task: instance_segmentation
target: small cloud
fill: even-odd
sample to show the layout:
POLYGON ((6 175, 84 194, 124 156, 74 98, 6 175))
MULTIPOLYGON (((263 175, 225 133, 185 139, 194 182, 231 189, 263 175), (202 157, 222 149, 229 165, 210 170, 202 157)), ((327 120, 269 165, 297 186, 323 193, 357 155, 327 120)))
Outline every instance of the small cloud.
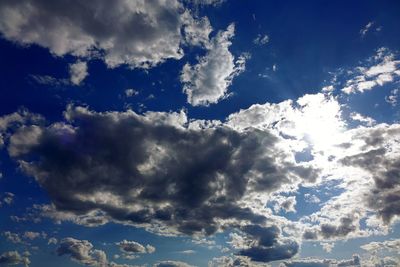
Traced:
POLYGON ((335 244, 333 243, 321 243, 322 249, 328 253, 331 253, 333 248, 334 248, 335 244))
POLYGON ((264 35, 258 34, 258 35, 253 41, 254 44, 258 45, 262 46, 260 45, 265 45, 269 43, 270 39, 268 35, 264 35))
POLYGON ((69 65, 69 68, 70 80, 73 85, 79 86, 88 75, 88 70, 87 63, 85 62, 77 61, 76 63, 72 64, 69 65))
POLYGON ((193 250, 185 250, 183 251, 179 251, 179 253, 184 254, 193 254, 197 252, 193 250))
POLYGON ((131 88, 130 89, 126 89, 125 91, 125 95, 126 97, 130 97, 138 95, 140 93, 136 90, 131 88))
POLYGON ((369 117, 363 115, 356 112, 352 112, 350 115, 350 118, 354 121, 358 121, 362 123, 364 123, 369 126, 371 126, 375 124, 376 122, 375 120, 369 117))
POLYGON ((362 38, 363 37, 369 32, 371 28, 374 24, 374 22, 372 21, 368 23, 367 22, 367 26, 366 24, 363 29, 360 30, 360 34, 362 38))
POLYGON ((400 93, 399 89, 395 89, 391 91, 389 95, 385 97, 385 101, 394 107, 397 105, 398 101, 398 97, 400 93))
POLYGON ((28 76, 36 83, 41 85, 56 86, 65 86, 70 84, 70 81, 67 79, 62 79, 58 78, 48 75, 33 75, 33 74, 28 76))
POLYGON ((330 86, 326 86, 321 89, 322 92, 331 92, 335 90, 333 89, 335 89, 333 85, 328 85, 330 86))
POLYGON ((58 242, 58 240, 56 238, 52 237, 53 238, 49 238, 48 243, 48 245, 52 244, 56 245, 58 242))

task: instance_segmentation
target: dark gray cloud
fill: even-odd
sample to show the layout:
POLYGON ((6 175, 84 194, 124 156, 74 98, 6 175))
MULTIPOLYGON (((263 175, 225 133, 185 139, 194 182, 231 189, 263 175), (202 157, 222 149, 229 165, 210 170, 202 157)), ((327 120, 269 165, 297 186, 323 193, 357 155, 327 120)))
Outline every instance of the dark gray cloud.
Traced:
POLYGON ((38 182, 49 194, 57 211, 83 215, 97 211, 112 220, 147 227, 157 226, 158 230, 167 227, 169 232, 189 234, 212 234, 221 227, 221 221, 229 219, 254 224, 262 224, 265 220, 264 216, 253 211, 239 202, 249 192, 267 193, 276 190, 286 183, 290 184, 300 180, 300 174, 305 173, 303 167, 295 165, 285 153, 277 148, 278 138, 266 131, 251 129, 241 132, 223 126, 198 130, 190 130, 186 128, 179 114, 153 113, 141 116, 131 112, 119 113, 115 112, 101 113, 91 112, 83 108, 69 108, 66 113, 69 123, 56 123, 48 127, 32 126, 21 127, 10 139, 9 153, 19 161, 24 171, 35 177, 38 182))
POLYGON ((130 1, 117 0, 111 2, 98 0, 92 1, 72 1, 60 0, 52 1, 40 0, 36 1, 24 0, 6 0, 0 2, 0 33, 7 39, 25 45, 36 44, 49 49, 53 54, 60 56, 71 54, 78 57, 93 58, 102 58, 109 67, 114 67, 124 63, 132 67, 150 67, 169 59, 179 59, 184 55, 181 46, 185 39, 181 33, 185 25, 193 23, 194 19, 181 3, 176 0, 163 1, 159 0, 141 1, 136 0, 130 1))
POLYGON ((23 255, 19 254, 19 252, 15 251, 9 251, 1 254, 0 255, 0 265, 4 266, 19 265, 29 266, 30 262, 28 253, 24 253, 23 255))
POLYGON ((269 262, 271 261, 288 259, 292 257, 297 254, 299 247, 298 242, 286 239, 282 239, 280 236, 280 229, 276 226, 264 227, 257 225, 248 225, 241 228, 242 233, 245 234, 244 239, 252 241, 241 249, 240 249, 237 255, 247 257, 253 261, 264 262, 269 262))
POLYGON ((330 223, 323 223, 316 228, 318 229, 310 229, 306 230, 303 234, 303 238, 308 240, 319 239, 334 239, 340 237, 346 237, 350 233, 354 232, 358 229, 356 224, 358 223, 358 219, 351 216, 345 216, 340 219, 338 224, 330 223))

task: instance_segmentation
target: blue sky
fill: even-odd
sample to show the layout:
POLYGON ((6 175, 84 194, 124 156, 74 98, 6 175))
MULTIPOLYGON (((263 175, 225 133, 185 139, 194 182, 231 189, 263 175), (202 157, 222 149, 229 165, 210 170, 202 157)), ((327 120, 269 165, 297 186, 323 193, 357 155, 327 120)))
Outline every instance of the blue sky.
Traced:
POLYGON ((276 1, 192 0, 63 1, 0 0, 0 266, 95 266, 106 267, 159 266, 400 266, 400 123, 400 31, 399 1, 276 1))

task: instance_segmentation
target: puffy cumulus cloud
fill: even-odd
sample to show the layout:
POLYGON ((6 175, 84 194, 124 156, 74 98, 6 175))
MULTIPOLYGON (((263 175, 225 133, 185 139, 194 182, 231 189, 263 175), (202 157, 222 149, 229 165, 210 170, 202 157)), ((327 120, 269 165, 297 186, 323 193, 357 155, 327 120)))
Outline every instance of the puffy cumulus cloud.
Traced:
POLYGON ((136 254, 150 253, 154 253, 156 249, 153 246, 149 245, 144 246, 141 244, 137 242, 133 241, 124 240, 122 241, 116 243, 116 244, 124 254, 122 255, 126 258, 133 258, 138 256, 136 254))
POLYGON ((57 238, 53 237, 52 237, 48 239, 48 245, 52 244, 56 245, 58 242, 57 238))
POLYGON ((88 69, 87 64, 88 63, 79 61, 75 63, 69 65, 70 81, 73 85, 79 86, 88 75, 88 69))
POLYGON ((277 213, 281 210, 285 211, 286 212, 296 212, 295 206, 296 204, 296 197, 294 196, 287 196, 277 195, 272 197, 271 197, 269 201, 271 203, 273 203, 273 209, 275 213, 277 213))
MULTIPOLYGON (((339 177, 337 189, 341 191, 324 203, 320 210, 301 220, 314 225, 305 231, 303 237, 309 239, 331 240, 367 236, 373 234, 383 234, 387 233, 392 224, 399 216, 399 160, 399 153, 400 149, 398 141, 400 137, 400 125, 395 123, 391 125, 385 124, 379 124, 372 127, 360 126, 354 129, 345 131, 344 136, 336 147, 338 149, 331 157, 331 177, 339 177), (362 226, 362 219, 366 219, 366 225, 362 226)), ((330 185, 326 182, 326 187, 330 185)))
POLYGON ((54 55, 61 56, 69 54, 77 57, 90 59, 95 58, 100 58, 104 60, 108 67, 115 67, 125 63, 131 67, 148 68, 169 59, 179 59, 183 56, 182 45, 186 40, 181 31, 188 25, 193 24, 193 19, 182 3, 176 0, 158 0, 146 1, 142 0, 126 1, 122 0, 107 2, 99 0, 93 1, 69 1, 61 0, 53 1, 7 0, 0 3, 0 31, 4 38, 23 45, 35 44, 49 49, 54 55))
POLYGON ((184 113, 161 113, 151 112, 141 116, 131 111, 97 113, 81 107, 70 107, 65 113, 68 122, 53 124, 47 127, 35 126, 23 126, 10 139, 9 152, 20 164, 25 172, 35 177, 52 198, 54 205, 42 209, 60 220, 69 216, 76 217, 78 221, 86 217, 86 222, 103 223, 109 220, 136 225, 152 230, 171 234, 178 233, 193 235, 211 234, 237 222, 249 224, 262 224, 266 218, 261 211, 253 209, 250 196, 268 194, 286 184, 299 183, 303 176, 310 175, 309 169, 295 163, 291 157, 277 146, 279 138, 269 132, 253 129, 238 131, 226 126, 221 126, 191 131, 184 113), (59 214, 52 213, 51 209, 55 209, 59 214))
POLYGON ((361 266, 372 267, 396 267, 400 265, 400 259, 397 257, 392 257, 388 256, 384 257, 373 256, 366 260, 363 260, 363 265, 361 266))
POLYGON ((352 77, 348 80, 342 90, 345 94, 362 93, 366 91, 370 90, 377 86, 381 86, 387 83, 392 82, 399 79, 400 73, 400 68, 398 67, 400 64, 400 60, 396 60, 396 55, 392 53, 386 48, 379 48, 375 56, 368 60, 373 64, 367 67, 365 66, 358 67, 350 72, 352 77))
POLYGON ((14 233, 9 231, 6 231, 1 234, 6 238, 7 241, 17 244, 20 243, 24 243, 23 242, 19 234, 18 233, 14 233))
POLYGON ((37 238, 41 237, 41 233, 37 232, 30 231, 26 231, 23 235, 24 238, 31 240, 37 239, 37 238))
POLYGON ((9 251, 1 254, 0 255, 0 265, 8 266, 17 265, 21 265, 28 266, 30 265, 30 261, 28 257, 29 256, 28 253, 23 253, 22 255, 17 251, 9 251))
POLYGON ((234 25, 232 24, 228 26, 227 31, 220 31, 210 42, 207 53, 204 57, 200 58, 198 63, 192 66, 188 63, 184 66, 180 77, 183 84, 183 90, 187 95, 187 102, 194 106, 205 105, 216 103, 221 99, 228 96, 227 95, 228 88, 232 82, 233 78, 245 70, 245 62, 248 55, 242 55, 236 60, 229 50, 231 43, 230 39, 234 37, 234 25))
POLYGON ((153 267, 195 267, 192 265, 190 265, 184 262, 178 261, 168 260, 166 261, 161 261, 153 265, 153 267))
POLYGON ((269 226, 248 225, 240 227, 240 232, 231 234, 232 240, 230 245, 239 251, 236 254, 252 261, 263 262, 268 262, 277 260, 288 259, 297 254, 299 248, 299 244, 296 241, 282 238, 281 239, 280 230, 276 225, 269 226))
POLYGON ((65 238, 61 240, 57 249, 57 254, 60 256, 65 255, 69 255, 71 258, 73 260, 84 265, 95 266, 105 266, 107 259, 105 253, 102 251, 93 249, 93 245, 89 241, 85 240, 79 240, 68 237, 70 238, 65 238))
POLYGON ((378 214, 386 224, 390 223, 394 218, 400 216, 400 200, 399 196, 400 192, 400 147, 398 141, 400 137, 400 124, 394 124, 390 125, 384 124, 380 124, 375 127, 369 128, 362 128, 355 130, 353 140, 362 144, 359 152, 345 157, 341 159, 341 163, 346 166, 350 166, 362 169, 368 176, 372 178, 373 182, 369 188, 369 192, 366 196, 366 200, 367 206, 378 214))
POLYGON ((209 48, 210 48, 210 43, 209 36, 213 29, 208 18, 206 17, 199 18, 195 18, 187 11, 184 15, 186 23, 184 30, 185 36, 185 41, 187 44, 209 48))
POLYGON ((393 240, 388 240, 380 242, 371 242, 367 244, 361 246, 361 248, 369 252, 376 252, 382 250, 386 250, 390 252, 395 252, 399 254, 400 254, 400 239, 391 239, 393 240))
POLYGON ((58 256, 69 255, 72 260, 80 264, 88 266, 101 267, 133 267, 132 265, 122 264, 118 264, 113 262, 109 262, 106 255, 104 251, 100 250, 94 249, 93 245, 87 240, 80 240, 69 237, 60 240, 59 245, 56 252, 58 256))
POLYGON ((218 6, 225 2, 227 0, 184 0, 191 3, 194 3, 196 5, 204 5, 202 6, 209 5, 218 6))
POLYGON ((257 267, 261 267, 261 266, 265 267, 270 266, 270 265, 252 262, 248 257, 238 256, 230 256, 232 257, 227 256, 223 256, 218 258, 214 258, 208 263, 208 267, 257 267))

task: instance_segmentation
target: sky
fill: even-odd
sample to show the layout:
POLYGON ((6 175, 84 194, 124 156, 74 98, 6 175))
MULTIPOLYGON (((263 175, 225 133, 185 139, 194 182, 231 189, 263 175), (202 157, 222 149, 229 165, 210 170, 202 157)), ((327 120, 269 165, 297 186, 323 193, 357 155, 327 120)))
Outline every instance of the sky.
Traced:
POLYGON ((63 267, 93 266, 100 267, 276 266, 281 267, 359 266, 400 266, 400 2, 394 0, 308 1, 170 0, 51 0, 0 0, 0 266, 63 267))

